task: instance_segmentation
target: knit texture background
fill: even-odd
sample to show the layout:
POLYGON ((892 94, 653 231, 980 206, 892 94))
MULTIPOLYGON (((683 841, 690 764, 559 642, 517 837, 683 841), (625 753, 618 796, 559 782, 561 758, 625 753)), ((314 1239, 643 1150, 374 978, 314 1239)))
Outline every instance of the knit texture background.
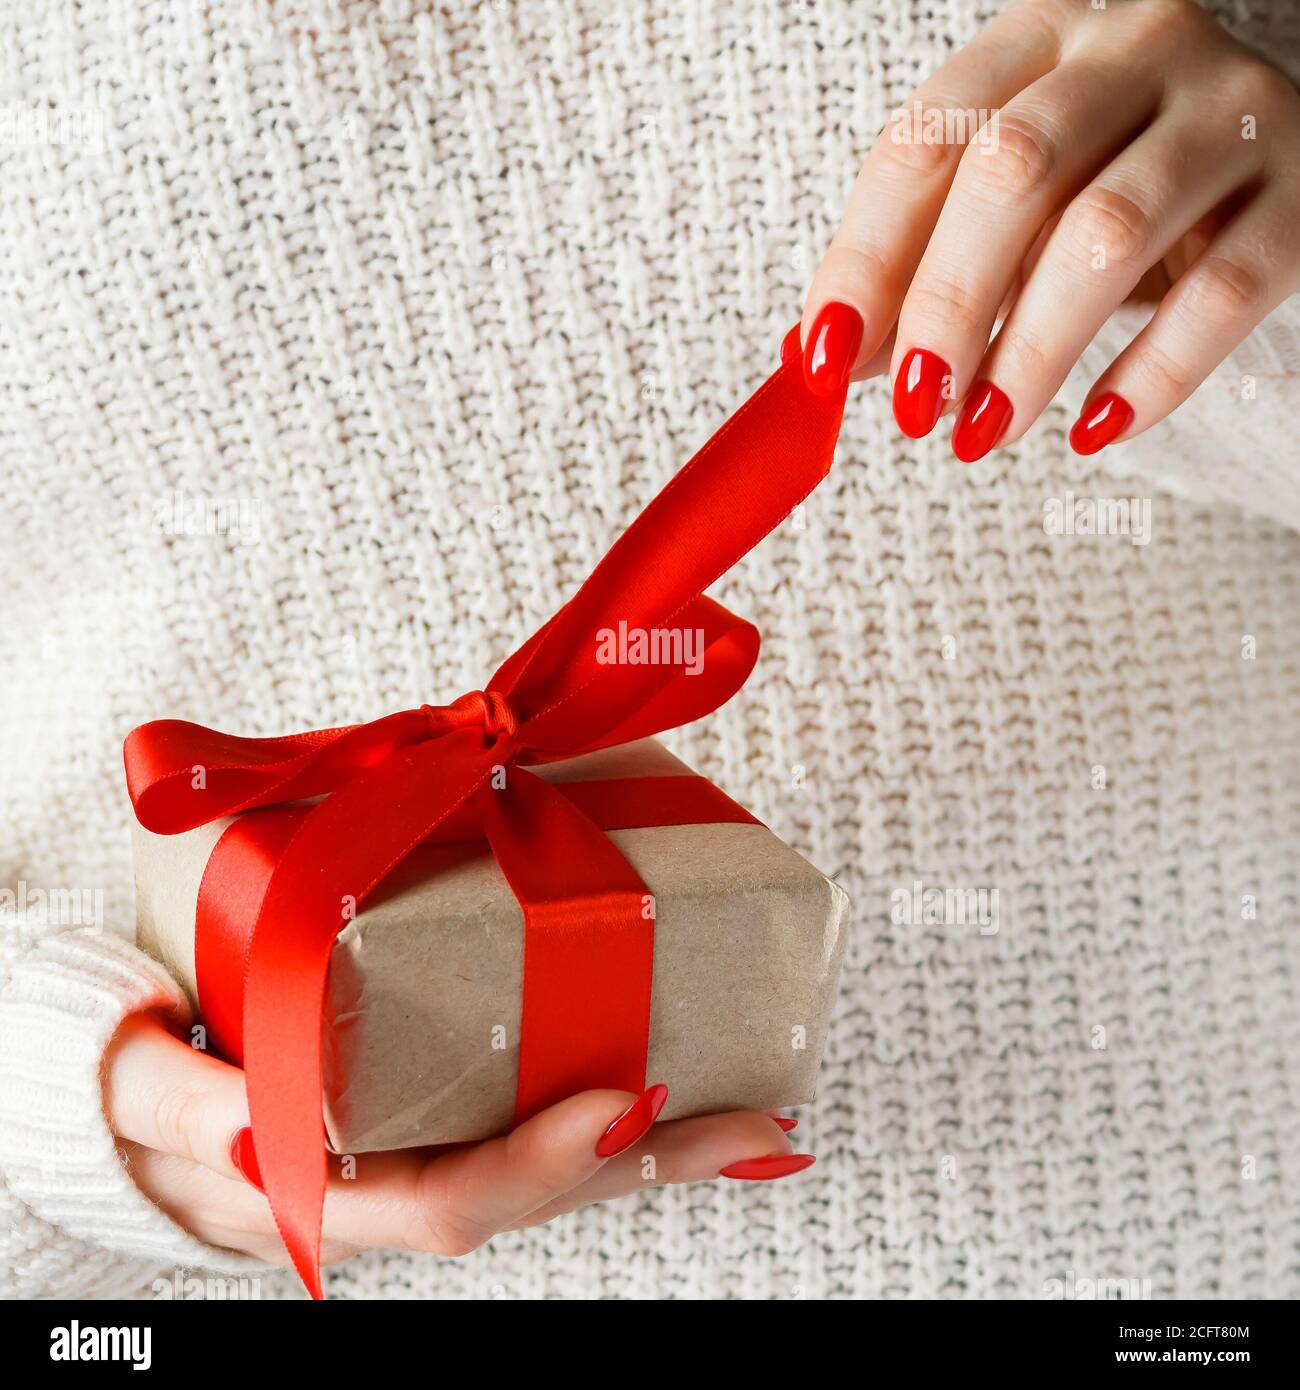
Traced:
MULTIPOLYGON (((0 152, 0 507, 7 676, 0 685, 0 883, 104 889, 107 926, 130 932, 133 899, 119 741, 133 724, 166 714, 252 735, 346 723, 469 690, 566 598, 644 502, 771 370, 862 158, 889 113, 996 8, 968 3, 727 0, 723 3, 146 3, 85 0, 8 6, 0 20, 0 84, 8 100, 106 111, 101 143, 6 145, 0 152)), ((373 1253, 329 1274, 332 1295, 486 1297, 1042 1296, 1050 1279, 1149 1279, 1151 1296, 1300 1296, 1300 682, 1296 448, 1296 344, 1290 307, 1256 343, 1250 395, 1230 363, 1173 424, 1115 455, 1123 478, 1067 450, 1068 391, 1020 444, 967 467, 951 458, 944 429, 919 445, 898 435, 880 382, 853 389, 831 479, 715 592, 765 633, 759 670, 734 702, 670 743, 848 889, 857 909, 819 1097, 795 1135, 820 1163, 783 1184, 718 1183, 655 1191, 507 1237, 461 1261, 373 1253), (1043 503, 1069 494, 1150 500, 1151 540, 1048 534, 1043 503), (998 890, 998 930, 894 921, 893 894, 924 886, 998 890)), ((1243 32, 1262 33, 1268 5, 1230 7, 1243 32)), ((1290 13, 1267 42, 1300 51, 1290 13)))

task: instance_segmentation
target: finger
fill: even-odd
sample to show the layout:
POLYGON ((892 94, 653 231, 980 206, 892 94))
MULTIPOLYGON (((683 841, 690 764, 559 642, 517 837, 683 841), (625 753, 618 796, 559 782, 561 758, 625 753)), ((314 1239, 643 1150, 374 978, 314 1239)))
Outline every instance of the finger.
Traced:
MULTIPOLYGON (((324 1235, 344 1246, 416 1249, 448 1255, 466 1254, 531 1211, 586 1181, 608 1160, 597 1153, 597 1146, 614 1123, 645 1099, 616 1091, 592 1091, 566 1100, 537 1115, 504 1137, 446 1152, 405 1151, 359 1155, 333 1167, 324 1212, 324 1235)), ((633 1126, 633 1135, 644 1133, 658 1111, 650 1104, 633 1126)))
POLYGON ((1160 118, 1091 182, 1067 207, 977 373, 980 385, 970 396, 987 401, 996 391, 1007 419, 996 438, 972 429, 965 402, 954 433, 954 450, 969 462, 994 445, 1016 441, 1041 413, 1097 331, 1183 233, 1257 174, 1261 161, 1251 150, 1243 154, 1225 124, 1209 132, 1189 114, 1170 113, 1160 118))
POLYGON ((1114 441, 1134 437, 1172 412, 1276 306, 1300 287, 1300 201, 1271 187, 1242 209, 1168 291, 1152 319, 1095 384, 1069 436, 1076 453, 1092 454, 1114 441))
POLYGON ((205 1243, 246 1253, 282 1264, 288 1261, 265 1198, 246 1183, 233 1181, 192 1160, 123 1139, 118 1148, 135 1185, 182 1228, 205 1243))
POLYGON ((1131 75, 1082 59, 1062 65, 1030 86, 997 114, 989 138, 971 145, 963 155, 954 182, 901 308, 892 370, 895 420, 906 435, 917 439, 929 433, 941 415, 968 388, 987 347, 997 314, 1044 225, 1067 199, 1146 123, 1159 101, 1160 89, 1154 73, 1131 75))
POLYGON ((231 1155, 231 1140, 249 1122, 243 1072, 173 1037, 154 1013, 138 1013, 125 1020, 105 1053, 104 1106, 114 1134, 148 1148, 195 1161, 228 1178, 240 1177, 231 1155))
MULTIPOLYGON (((230 1180, 191 1160, 126 1141, 119 1147, 135 1185, 187 1232, 209 1245, 236 1251, 288 1268, 291 1263, 265 1198, 249 1184, 230 1180)), ((350 1256, 365 1246, 347 1243, 326 1236, 321 1245, 321 1263, 330 1265, 350 1256)))
MULTIPOLYGON (((650 1187, 718 1179, 723 1169, 748 1159, 792 1155, 794 1149, 780 1123, 764 1112, 747 1111, 681 1120, 659 1125, 644 1141, 603 1166, 596 1174, 561 1197, 530 1212, 516 1223, 516 1227, 535 1226, 591 1203, 613 1199, 650 1187)), ((810 1154, 803 1156, 811 1165, 810 1154)))
MULTIPOLYGON (((635 1142, 649 1128, 666 1098, 662 1086, 647 1091, 651 1103, 619 1091, 594 1091, 560 1102, 501 1138, 448 1151, 407 1150, 332 1157, 322 1222, 323 1239, 331 1250, 345 1252, 367 1248, 417 1249, 447 1255, 465 1254, 539 1206, 555 1200, 596 1173, 606 1161, 596 1150, 613 1126, 615 1140, 635 1142), (630 1131, 615 1127, 632 1110, 630 1131)), ((214 1187, 200 1176, 160 1160, 174 1156, 141 1149, 138 1160, 141 1185, 194 1233, 225 1232, 220 1243, 267 1251, 279 1263, 284 1259, 266 1199, 247 1182, 214 1187)))
POLYGON ((952 181, 963 150, 976 133, 980 114, 995 111, 1055 64, 1061 38, 1048 13, 1015 7, 992 22, 919 88, 909 105, 893 115, 862 165, 840 225, 814 277, 805 305, 801 326, 805 372, 810 388, 831 395, 849 374, 862 375, 895 323, 902 300, 952 181))
POLYGON ((427 1167, 421 1181, 440 1249, 470 1250, 526 1215, 585 1182, 609 1160, 610 1151, 636 1142, 648 1131, 667 1097, 666 1088, 656 1087, 639 1099, 614 1091, 595 1091, 571 1098, 539 1114, 504 1137, 436 1160, 427 1167), (620 1117, 631 1112, 632 1129, 619 1134, 620 1117), (613 1127, 612 1144, 605 1137, 613 1127))
POLYGON ((895 344, 895 331, 892 327, 884 340, 872 356, 855 369, 853 376, 855 380, 865 380, 884 375, 888 372, 895 344))

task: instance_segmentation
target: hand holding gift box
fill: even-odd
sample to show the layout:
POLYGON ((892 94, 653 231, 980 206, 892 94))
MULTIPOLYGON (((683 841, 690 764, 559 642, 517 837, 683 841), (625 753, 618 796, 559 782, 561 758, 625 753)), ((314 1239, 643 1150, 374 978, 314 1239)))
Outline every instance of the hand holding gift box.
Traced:
POLYGON ((758 632, 701 592, 784 518, 829 469, 845 398, 810 395, 788 338, 781 367, 649 504, 572 599, 475 693, 353 727, 266 739, 235 738, 183 721, 159 720, 133 731, 125 747, 129 791, 141 826, 140 897, 145 936, 195 994, 216 1042, 245 1067, 253 1132, 267 1194, 294 1265, 316 1296, 326 1163, 322 1103, 336 1146, 382 1148, 492 1133, 571 1093, 598 1086, 641 1091, 650 1049, 661 1050, 678 1113, 808 1098, 838 961, 843 895, 703 779, 664 764, 654 745, 622 748, 711 712, 739 689, 757 660, 758 632), (608 631, 699 634, 658 661, 608 661, 608 631), (495 1064, 487 1035, 503 1029, 495 1064))

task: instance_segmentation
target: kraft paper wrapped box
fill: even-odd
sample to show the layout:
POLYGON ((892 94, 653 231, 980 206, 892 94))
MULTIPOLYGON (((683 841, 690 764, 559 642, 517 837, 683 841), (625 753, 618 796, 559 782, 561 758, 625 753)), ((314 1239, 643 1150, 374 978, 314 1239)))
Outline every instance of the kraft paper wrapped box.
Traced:
MULTIPOLYGON (((353 1153, 475 1140, 507 1131, 512 1121, 517 1073, 523 950, 521 910, 485 843, 467 842, 419 848, 389 877, 339 935, 332 954, 324 1023, 326 1131, 334 1152, 353 1153)), ((848 901, 844 892, 759 823, 661 826, 607 832, 655 894, 654 953, 647 1079, 670 1087, 664 1118, 805 1103, 812 1100, 842 956, 848 901)), ((206 862, 230 818, 167 837, 135 827, 138 943, 174 973, 198 1008, 194 942, 196 903, 206 862)), ((687 775, 692 771, 652 739, 532 769, 551 782, 687 775)))

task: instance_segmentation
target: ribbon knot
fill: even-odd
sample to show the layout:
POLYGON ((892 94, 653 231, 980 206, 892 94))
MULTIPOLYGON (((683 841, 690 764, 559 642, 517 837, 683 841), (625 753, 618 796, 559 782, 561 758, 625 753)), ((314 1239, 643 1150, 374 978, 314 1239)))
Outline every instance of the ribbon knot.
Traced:
POLYGON ((518 729, 518 719, 507 697, 498 690, 472 690, 454 700, 450 706, 440 707, 424 705, 422 709, 433 725, 440 729, 482 726, 489 744, 514 737, 518 729))

